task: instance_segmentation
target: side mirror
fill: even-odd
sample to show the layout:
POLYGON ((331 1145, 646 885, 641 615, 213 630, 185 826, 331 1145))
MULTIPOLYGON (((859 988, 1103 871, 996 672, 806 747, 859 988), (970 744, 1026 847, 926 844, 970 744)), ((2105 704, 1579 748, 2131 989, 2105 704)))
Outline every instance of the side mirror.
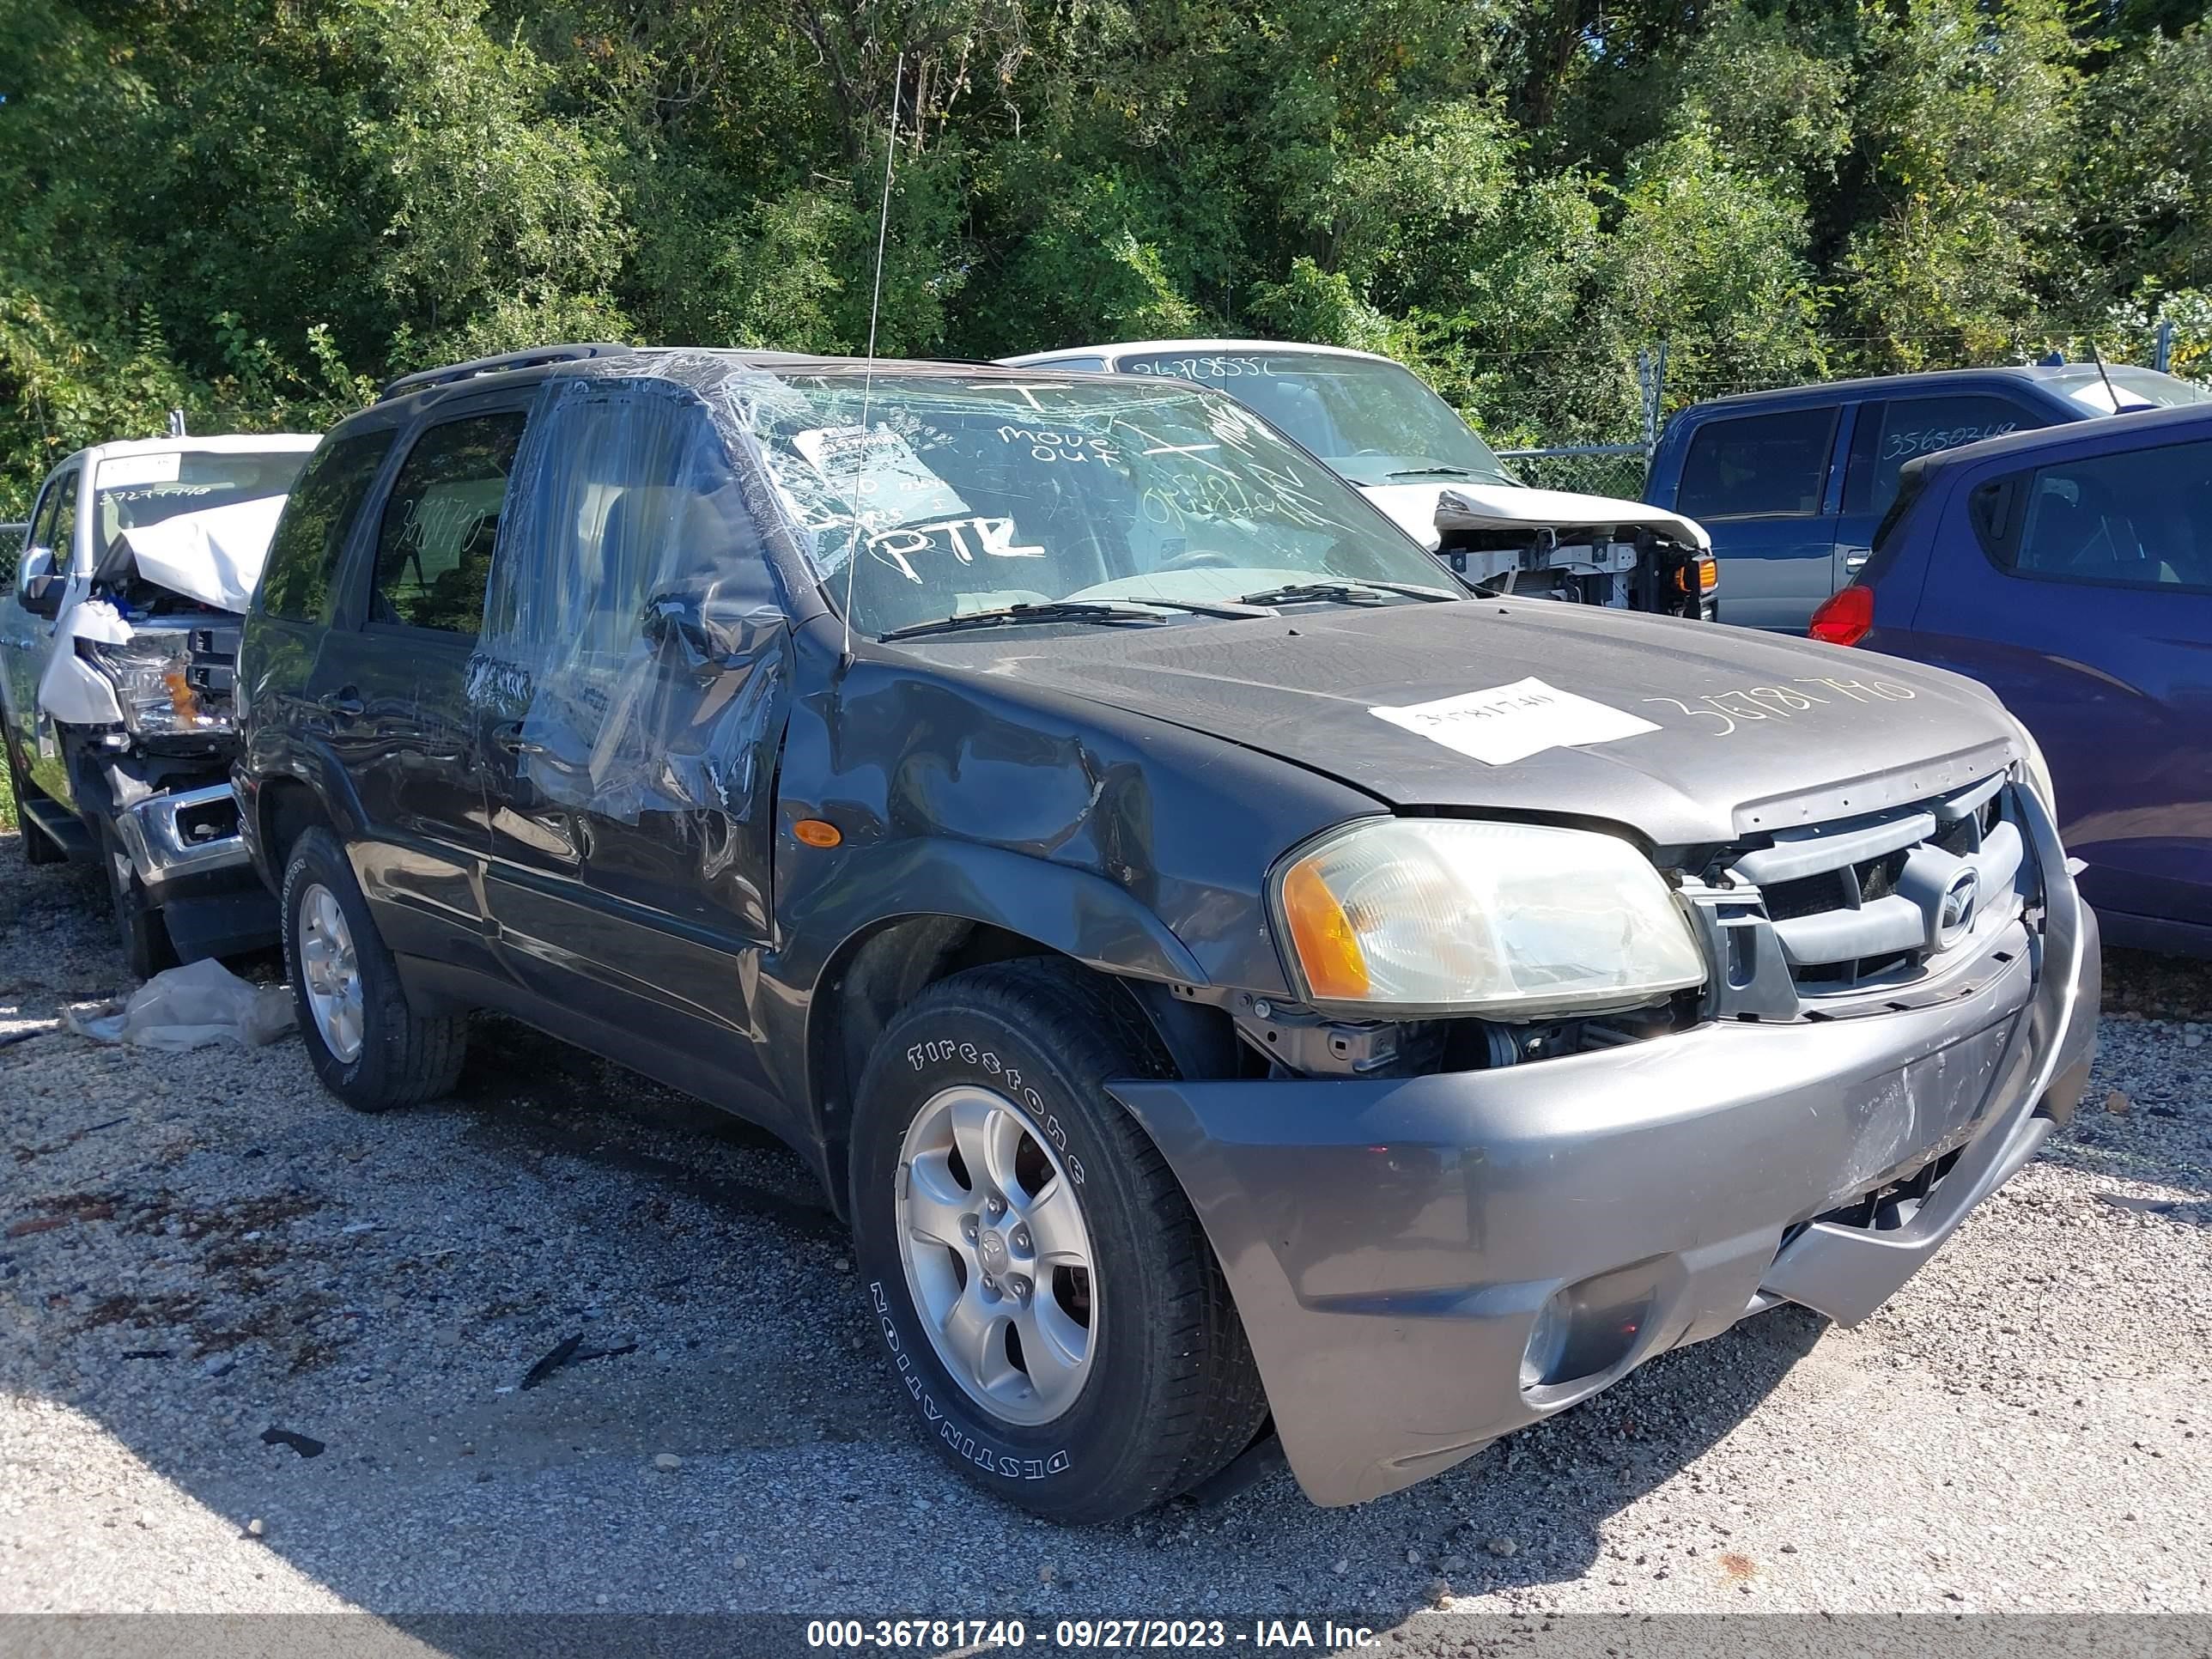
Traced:
POLYGON ((25 553, 18 578, 20 601, 26 611, 49 619, 57 617, 66 585, 66 578, 52 571, 53 556, 49 549, 35 548, 25 553))
POLYGON ((701 587, 664 591, 647 600, 641 620, 641 633, 658 652, 673 649, 695 665, 729 664, 750 655, 748 646, 762 626, 782 622, 781 613, 752 599, 720 591, 719 583, 701 587))

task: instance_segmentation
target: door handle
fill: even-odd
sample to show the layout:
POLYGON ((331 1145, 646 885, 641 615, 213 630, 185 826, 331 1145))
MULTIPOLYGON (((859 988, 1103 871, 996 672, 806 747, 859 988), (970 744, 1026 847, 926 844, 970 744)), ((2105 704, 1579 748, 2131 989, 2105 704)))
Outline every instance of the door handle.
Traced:
POLYGON ((523 738, 523 723, 519 720, 503 724, 495 729, 493 734, 493 740, 495 745, 507 753, 519 756, 537 756, 549 752, 545 745, 523 738))
POLYGON ((1844 550, 1844 568, 1847 574, 1856 574, 1870 561, 1871 550, 1844 550))
POLYGON ((353 688, 348 687, 339 691, 325 694, 317 699, 317 705, 327 713, 345 720, 358 718, 365 712, 365 705, 353 688))

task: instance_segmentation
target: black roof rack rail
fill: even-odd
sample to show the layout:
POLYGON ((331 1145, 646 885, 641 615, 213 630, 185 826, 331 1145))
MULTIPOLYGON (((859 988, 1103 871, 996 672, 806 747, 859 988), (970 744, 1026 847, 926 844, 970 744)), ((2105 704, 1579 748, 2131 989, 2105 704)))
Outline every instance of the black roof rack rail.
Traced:
POLYGON ((489 356, 458 364, 405 374, 386 383, 377 394, 379 403, 435 386, 455 383, 485 374, 626 353, 632 349, 623 344, 609 343, 582 343, 550 345, 489 356))

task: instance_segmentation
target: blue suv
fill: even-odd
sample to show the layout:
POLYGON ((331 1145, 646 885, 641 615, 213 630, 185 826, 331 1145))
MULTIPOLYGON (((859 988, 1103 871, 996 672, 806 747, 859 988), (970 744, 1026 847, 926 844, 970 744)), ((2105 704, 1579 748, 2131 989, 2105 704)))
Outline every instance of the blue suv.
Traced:
POLYGON ((1876 528, 1897 494, 1899 470, 1915 457, 2010 433, 2122 413, 2204 402, 2212 392, 2157 370, 2093 363, 1971 369, 1874 378, 1741 394, 1694 405, 1672 417, 1655 453, 1644 494, 1647 502, 1692 518, 1709 530, 1720 568, 1719 621, 1802 634, 1815 608, 1865 563, 1876 528))

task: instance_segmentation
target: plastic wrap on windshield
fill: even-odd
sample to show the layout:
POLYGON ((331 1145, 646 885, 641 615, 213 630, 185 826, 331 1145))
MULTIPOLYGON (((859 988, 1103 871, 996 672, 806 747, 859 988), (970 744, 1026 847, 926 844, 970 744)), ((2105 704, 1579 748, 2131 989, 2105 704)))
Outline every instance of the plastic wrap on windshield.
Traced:
MULTIPOLYGON (((765 822, 773 766, 771 729, 791 668, 787 626, 774 575, 712 414, 697 393, 665 381, 588 377, 551 383, 543 395, 510 489, 501 544, 515 554, 495 562, 471 676, 471 694, 505 725, 499 741, 519 780, 546 801, 633 824, 646 814, 715 814, 741 823, 765 822)), ((696 826, 704 862, 726 839, 709 826, 696 826)))

